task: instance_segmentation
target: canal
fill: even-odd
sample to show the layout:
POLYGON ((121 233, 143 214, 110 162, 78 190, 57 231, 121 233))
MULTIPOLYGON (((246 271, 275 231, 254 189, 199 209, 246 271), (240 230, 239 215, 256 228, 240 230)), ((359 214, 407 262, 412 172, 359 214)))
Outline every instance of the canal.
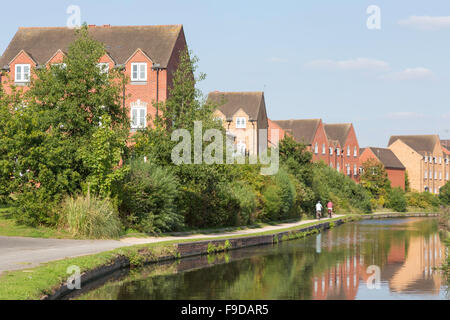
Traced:
POLYGON ((317 235, 298 240, 284 242, 274 245, 248 248, 215 255, 191 258, 169 263, 154 265, 137 270, 123 271, 115 275, 107 282, 81 295, 77 299, 135 299, 139 300, 156 299, 168 300, 175 299, 247 299, 251 300, 266 299, 342 299, 346 300, 363 299, 449 299, 448 288, 444 279, 435 268, 440 266, 446 255, 446 249, 441 241, 437 218, 404 218, 403 219, 365 220, 345 224, 317 235))

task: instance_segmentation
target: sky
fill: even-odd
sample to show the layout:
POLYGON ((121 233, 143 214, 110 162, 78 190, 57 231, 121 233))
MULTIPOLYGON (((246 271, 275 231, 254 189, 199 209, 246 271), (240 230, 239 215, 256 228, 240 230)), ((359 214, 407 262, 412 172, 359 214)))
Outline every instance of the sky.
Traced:
POLYGON ((89 24, 134 25, 183 24, 189 48, 199 57, 199 70, 207 74, 207 78, 198 85, 205 95, 212 91, 264 91, 268 116, 272 120, 322 118, 325 123, 353 122, 361 147, 371 146, 386 147, 390 136, 400 134, 439 134, 442 139, 450 139, 450 2, 445 0, 384 0, 327 0, 315 1, 281 0, 277 1, 193 0, 166 0, 162 1, 144 0, 42 0, 38 1, 22 1, 19 9, 13 0, 2 3, 3 14, 0 23, 0 52, 3 52, 19 27, 44 26, 65 26, 70 15, 66 12, 70 5, 80 6, 81 21, 89 24), (379 15, 372 11, 370 6, 377 6, 379 15))

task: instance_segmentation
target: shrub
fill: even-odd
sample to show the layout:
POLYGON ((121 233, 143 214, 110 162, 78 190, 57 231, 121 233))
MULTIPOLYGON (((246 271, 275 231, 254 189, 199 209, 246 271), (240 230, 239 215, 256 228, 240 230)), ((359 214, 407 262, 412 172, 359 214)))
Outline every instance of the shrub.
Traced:
POLYGON ((126 224, 141 232, 152 233, 158 233, 177 230, 183 225, 183 216, 177 213, 177 199, 179 195, 179 184, 176 178, 168 169, 161 167, 149 162, 145 162, 141 159, 133 161, 119 198, 121 216, 126 224))
POLYGON ((447 182, 440 190, 439 198, 443 206, 449 206, 450 204, 450 182, 447 182))
POLYGON ((18 223, 35 227, 38 225, 55 225, 57 222, 57 217, 52 209, 54 206, 54 202, 46 194, 44 189, 30 189, 17 195, 17 200, 16 205, 12 212, 13 216, 18 223))
POLYGON ((294 179, 282 168, 280 168, 279 172, 273 177, 272 182, 265 190, 263 193, 263 201, 264 205, 263 210, 263 219, 268 220, 275 221, 284 219, 288 217, 293 213, 292 210, 296 201, 296 189, 294 179))
POLYGON ((244 225, 252 223, 252 215, 255 211, 257 206, 257 196, 254 190, 248 185, 241 181, 232 183, 231 188, 231 196, 233 200, 237 202, 238 212, 237 220, 238 225, 244 225))
POLYGON ((406 194, 406 196, 407 206, 425 209, 430 209, 439 207, 439 201, 438 197, 437 197, 432 194, 428 192, 421 192, 423 193, 415 192, 411 192, 406 194))
POLYGON ((406 212, 407 208, 407 205, 404 192, 401 188, 395 188, 391 189, 388 195, 387 207, 392 209, 396 211, 397 212, 406 212))
POLYGON ((88 196, 77 196, 76 198, 68 197, 63 201, 60 207, 60 218, 59 223, 60 227, 67 230, 75 236, 79 236, 97 239, 103 239, 116 238, 120 236, 121 225, 117 211, 109 199, 101 199, 96 197, 92 197, 88 196))

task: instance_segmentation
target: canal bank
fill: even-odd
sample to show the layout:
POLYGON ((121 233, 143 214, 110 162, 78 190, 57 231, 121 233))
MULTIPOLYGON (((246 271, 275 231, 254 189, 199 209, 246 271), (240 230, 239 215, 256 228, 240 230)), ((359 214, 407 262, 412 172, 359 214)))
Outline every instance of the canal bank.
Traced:
POLYGON ((391 214, 384 213, 371 216, 346 216, 326 221, 316 222, 292 229, 263 232, 256 235, 220 237, 213 239, 206 239, 174 241, 133 246, 93 255, 51 262, 44 266, 29 270, 12 272, 0 279, 0 299, 58 299, 64 297, 70 290, 63 284, 67 278, 67 267, 72 266, 78 266, 81 270, 83 287, 118 270, 137 267, 144 265, 196 256, 207 255, 212 253, 286 241, 305 237, 346 222, 358 219, 368 219, 392 217, 421 216, 436 216, 432 214, 391 214))

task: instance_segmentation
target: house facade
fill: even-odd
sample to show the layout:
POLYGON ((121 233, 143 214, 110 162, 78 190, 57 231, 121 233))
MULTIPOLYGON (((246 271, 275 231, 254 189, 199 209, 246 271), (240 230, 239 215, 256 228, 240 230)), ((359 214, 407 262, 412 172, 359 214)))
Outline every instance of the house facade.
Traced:
POLYGON ((223 92, 215 91, 208 94, 208 103, 213 103, 216 107, 214 115, 217 119, 220 119, 224 127, 227 131, 227 135, 234 138, 237 153, 243 155, 257 155, 266 150, 268 146, 268 138, 267 134, 263 135, 259 135, 259 130, 267 130, 269 125, 267 116, 265 100, 263 92, 223 92))
POLYGON ((346 123, 342 124, 324 124, 324 127, 329 143, 332 147, 330 150, 330 166, 333 165, 337 171, 341 172, 348 176, 358 183, 359 179, 359 145, 355 130, 352 123, 346 123))
POLYGON ((368 147, 360 150, 360 163, 361 165, 370 159, 374 159, 379 162, 383 165, 386 171, 392 187, 397 187, 401 188, 405 191, 405 173, 406 169, 401 162, 390 149, 382 148, 368 147))
POLYGON ((307 148, 313 155, 313 161, 316 162, 323 161, 328 164, 330 159, 329 154, 329 145, 325 130, 324 129, 324 125, 321 119, 293 119, 289 120, 280 120, 273 122, 294 138, 295 141, 305 144, 307 148))
MULTIPOLYGON (((101 68, 107 72, 114 68, 119 68, 128 77, 129 81, 125 88, 123 106, 128 112, 130 119, 132 131, 148 126, 150 119, 155 117, 157 111, 155 104, 166 100, 168 96, 168 91, 172 83, 173 75, 178 66, 180 54, 187 46, 182 25, 154 26, 115 26, 105 25, 101 26, 89 25, 88 32, 94 39, 104 43, 106 54, 98 61, 101 68)), ((20 28, 15 35, 0 59, 0 67, 3 72, 0 82, 6 93, 11 92, 11 87, 15 86, 27 90, 30 80, 33 75, 33 69, 37 68, 48 67, 54 64, 61 64, 71 43, 76 39, 75 30, 64 27, 39 27, 37 28, 20 28)))
POLYGON ((428 191, 434 194, 438 194, 441 187, 445 185, 449 178, 450 156, 445 153, 438 135, 406 135, 402 136, 392 136, 389 141, 389 148, 403 164, 406 168, 408 175, 411 189, 419 192, 428 191))

